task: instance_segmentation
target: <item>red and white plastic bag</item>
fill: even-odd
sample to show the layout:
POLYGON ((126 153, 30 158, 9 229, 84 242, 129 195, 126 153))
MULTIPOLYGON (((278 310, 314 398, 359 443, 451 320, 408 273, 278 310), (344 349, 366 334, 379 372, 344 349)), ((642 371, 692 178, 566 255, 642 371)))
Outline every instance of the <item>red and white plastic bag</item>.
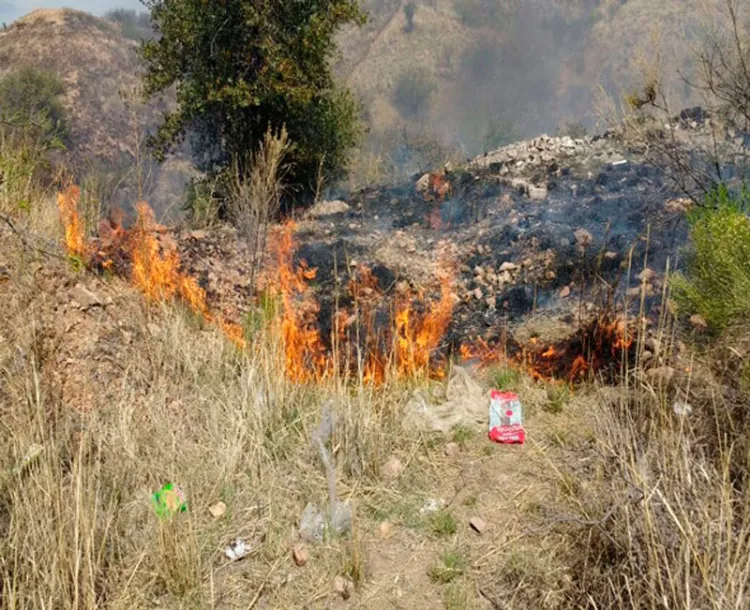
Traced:
POLYGON ((489 417, 489 437, 492 441, 503 444, 525 444, 525 431, 522 424, 522 410, 520 400, 515 393, 492 390, 490 398, 489 417))

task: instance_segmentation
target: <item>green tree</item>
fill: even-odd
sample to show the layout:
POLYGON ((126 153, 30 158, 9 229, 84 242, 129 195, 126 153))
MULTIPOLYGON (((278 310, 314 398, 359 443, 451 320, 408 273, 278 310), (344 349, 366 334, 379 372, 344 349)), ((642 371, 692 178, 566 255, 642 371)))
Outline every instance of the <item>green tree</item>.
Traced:
POLYGON ((214 177, 226 174, 230 167, 246 168, 269 128, 276 132, 285 126, 293 145, 289 155, 288 191, 298 196, 309 194, 321 167, 327 180, 340 177, 346 169, 348 151, 356 142, 359 135, 359 106, 349 92, 336 86, 331 71, 331 60, 336 50, 334 36, 347 23, 363 23, 364 17, 356 0, 192 0, 145 0, 157 38, 145 42, 140 50, 146 66, 145 92, 152 95, 176 87, 177 109, 165 114, 163 123, 151 141, 159 158, 187 135, 193 146, 199 168, 214 177))

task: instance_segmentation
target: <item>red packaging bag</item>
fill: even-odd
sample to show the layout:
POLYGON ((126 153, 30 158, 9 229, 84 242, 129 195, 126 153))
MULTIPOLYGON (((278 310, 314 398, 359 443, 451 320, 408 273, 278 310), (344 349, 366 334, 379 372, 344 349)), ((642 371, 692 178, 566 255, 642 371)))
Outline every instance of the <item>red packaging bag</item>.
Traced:
POLYGON ((489 411, 489 437, 492 441, 503 444, 525 444, 525 431, 522 424, 522 408, 519 398, 515 393, 492 390, 489 411))

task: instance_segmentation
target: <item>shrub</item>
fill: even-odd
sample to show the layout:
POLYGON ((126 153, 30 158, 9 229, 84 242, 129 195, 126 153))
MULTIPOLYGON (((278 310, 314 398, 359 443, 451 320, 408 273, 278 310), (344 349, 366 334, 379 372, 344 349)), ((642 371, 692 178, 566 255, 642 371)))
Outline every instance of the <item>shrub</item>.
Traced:
POLYGON ((65 90, 63 82, 54 72, 25 67, 0 79, 0 116, 4 121, 17 126, 31 129, 37 134, 49 140, 62 138, 66 135, 65 112, 60 99, 65 90))
POLYGON ((704 205, 695 207, 688 215, 691 243, 687 256, 684 274, 675 279, 675 295, 681 308, 689 312, 701 315, 714 330, 721 331, 730 326, 750 322, 750 218, 746 215, 750 207, 750 192, 745 188, 733 193, 723 184, 707 196, 704 205))
POLYGON ((216 198, 215 191, 215 185, 206 181, 192 180, 188 188, 186 198, 183 206, 183 210, 186 214, 189 222, 191 226, 198 229, 209 228, 217 224, 219 217, 219 203, 216 198))
POLYGON ((436 86, 432 79, 419 71, 414 70, 401 74, 396 83, 393 92, 393 102, 399 113, 404 119, 411 120, 426 114, 429 109, 436 86))

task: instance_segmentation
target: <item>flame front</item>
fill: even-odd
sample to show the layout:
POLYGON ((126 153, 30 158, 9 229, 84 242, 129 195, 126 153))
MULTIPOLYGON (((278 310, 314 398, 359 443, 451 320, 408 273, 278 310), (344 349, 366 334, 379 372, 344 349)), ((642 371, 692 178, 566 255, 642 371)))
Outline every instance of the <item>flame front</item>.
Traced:
POLYGON ((70 255, 82 257, 86 254, 86 248, 85 231, 78 210, 78 205, 80 198, 80 191, 79 187, 75 185, 71 185, 64 192, 59 192, 57 197, 59 213, 65 230, 65 244, 70 255))
POLYGON ((241 326, 226 321, 221 317, 211 313, 207 304, 205 292, 193 277, 182 272, 179 255, 174 244, 161 245, 157 237, 158 231, 164 229, 157 224, 153 211, 147 203, 141 202, 136 205, 137 219, 132 231, 125 231, 118 222, 114 228, 105 222, 99 249, 91 248, 86 241, 78 210, 80 191, 76 185, 58 194, 58 203, 61 219, 65 227, 66 245, 71 255, 83 256, 92 253, 102 258, 101 267, 109 270, 113 265, 113 258, 129 257, 131 266, 131 281, 152 302, 169 301, 179 297, 187 303, 194 312, 202 316, 206 322, 215 324, 235 343, 241 347, 245 346, 244 331, 241 326))
POLYGON ((317 269, 309 269, 304 262, 295 267, 293 261, 295 246, 293 235, 296 228, 295 223, 289 222, 278 229, 272 237, 271 249, 277 272, 277 282, 271 286, 280 297, 282 306, 280 325, 280 332, 283 343, 286 372, 291 380, 299 382, 309 381, 321 378, 329 366, 316 324, 319 306, 306 282, 316 277, 317 269))

